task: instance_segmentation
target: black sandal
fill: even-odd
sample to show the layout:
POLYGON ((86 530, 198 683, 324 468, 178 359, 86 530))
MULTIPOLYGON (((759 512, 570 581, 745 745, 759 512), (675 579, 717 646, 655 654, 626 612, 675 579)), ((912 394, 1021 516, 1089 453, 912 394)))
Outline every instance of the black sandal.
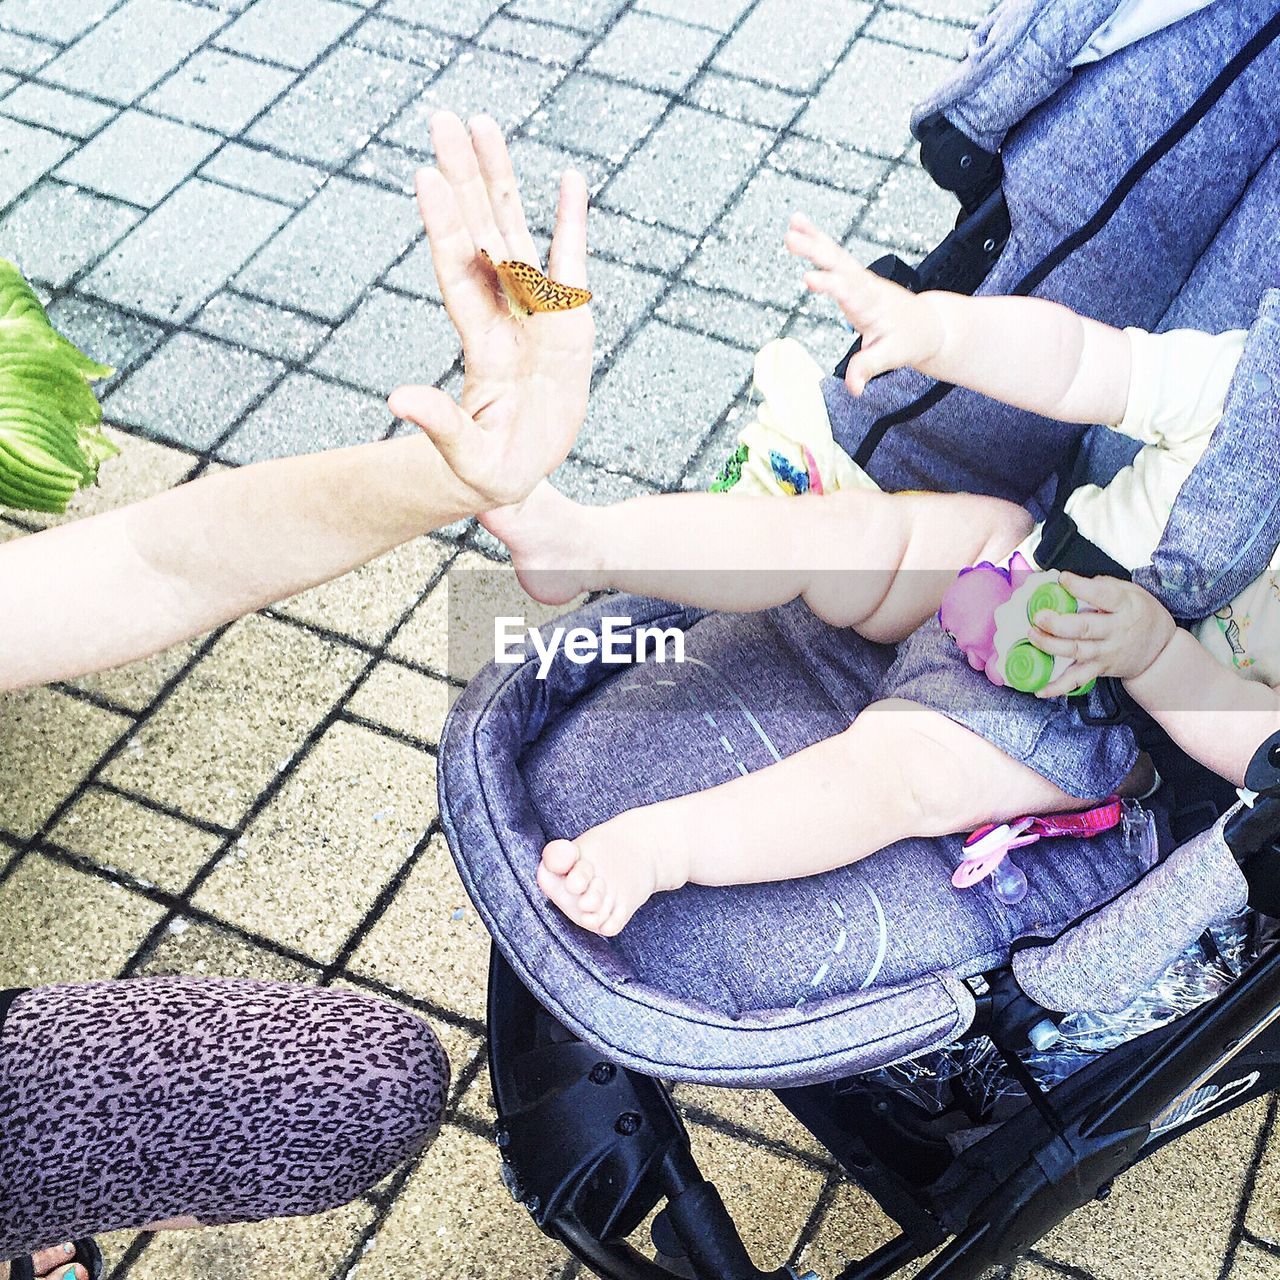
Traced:
MULTIPOLYGON (((101 1280, 104 1267, 103 1258, 100 1250, 93 1238, 85 1238, 74 1242, 75 1256, 66 1263, 64 1267, 57 1268, 47 1276, 45 1280, 60 1280, 69 1268, 79 1263, 88 1272, 89 1280, 101 1280)), ((10 1263, 10 1280, 37 1280, 31 1256, 26 1255, 10 1263)))

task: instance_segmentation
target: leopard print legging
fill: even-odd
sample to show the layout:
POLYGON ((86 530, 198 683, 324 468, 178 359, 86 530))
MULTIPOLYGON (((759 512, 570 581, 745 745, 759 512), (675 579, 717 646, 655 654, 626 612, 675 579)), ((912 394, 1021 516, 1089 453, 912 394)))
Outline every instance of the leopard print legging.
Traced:
POLYGON ((0 1036, 0 1255, 5 1261, 59 1241, 181 1216, 211 1225, 312 1213, 347 1202, 430 1142, 441 1120, 448 1084, 448 1060, 429 1026, 405 1009, 349 991, 226 979, 154 978, 44 987, 21 994, 10 1006, 0 1036))

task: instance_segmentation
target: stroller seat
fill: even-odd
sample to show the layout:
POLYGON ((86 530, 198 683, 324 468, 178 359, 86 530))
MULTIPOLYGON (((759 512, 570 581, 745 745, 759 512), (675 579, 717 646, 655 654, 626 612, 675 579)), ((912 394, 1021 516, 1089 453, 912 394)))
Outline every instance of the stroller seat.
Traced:
MULTIPOLYGON (((471 895, 507 959, 544 1007, 613 1060, 664 1078, 737 1085, 806 1083, 867 1069, 954 1039, 974 1020, 974 999, 964 980, 1005 963, 1016 939, 1053 936, 1144 874, 1156 851, 1121 827, 1091 841, 1061 840, 1037 860, 1030 893, 1016 907, 1000 904, 985 885, 960 893, 950 884, 962 838, 905 840, 858 863, 810 878, 727 888, 690 887, 651 898, 616 939, 603 940, 569 923, 542 895, 533 876, 545 840, 573 835, 625 809, 716 785, 841 731, 869 700, 893 658, 892 651, 820 622, 800 603, 757 615, 707 614, 631 597, 607 597, 572 616, 572 623, 596 630, 604 617, 631 619, 635 627, 679 628, 684 634, 684 661, 582 669, 561 656, 540 681, 536 662, 484 671, 470 686, 450 717, 440 756, 443 820, 471 895)), ((787 798, 779 795, 776 823, 780 847, 787 839, 787 798)))

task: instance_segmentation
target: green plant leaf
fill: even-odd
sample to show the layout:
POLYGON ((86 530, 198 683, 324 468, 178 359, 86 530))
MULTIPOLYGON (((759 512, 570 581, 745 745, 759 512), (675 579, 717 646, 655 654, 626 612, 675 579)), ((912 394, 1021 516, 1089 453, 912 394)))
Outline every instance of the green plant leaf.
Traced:
POLYGON ((61 514, 78 488, 96 483, 100 462, 120 451, 100 429, 102 409, 88 382, 109 376, 115 370, 92 360, 53 328, 39 299, 13 263, 0 258, 0 505, 61 514))

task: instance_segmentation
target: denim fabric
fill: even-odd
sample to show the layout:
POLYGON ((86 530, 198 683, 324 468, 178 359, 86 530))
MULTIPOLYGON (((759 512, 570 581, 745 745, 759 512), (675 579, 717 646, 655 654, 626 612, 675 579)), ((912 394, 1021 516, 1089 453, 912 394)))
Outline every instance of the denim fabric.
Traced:
POLYGON ((912 116, 913 126, 933 113, 942 112, 984 150, 997 151, 1009 130, 1070 80, 1073 61, 1095 31, 1115 12, 1122 0, 1080 0, 1066 5, 1057 0, 1007 0, 995 7, 971 34, 967 55, 954 76, 917 107, 912 116))
MULTIPOLYGON (((1051 274, 1037 292, 1109 323, 1156 329, 1173 327, 1174 317, 1214 330, 1250 323, 1266 286, 1280 278, 1280 241, 1263 233, 1270 219, 1255 209, 1250 238, 1232 233, 1232 244, 1247 243, 1251 254, 1212 282, 1199 279, 1195 269, 1220 232, 1280 139, 1280 48, 1272 45, 1228 91, 1211 113, 1140 181, 1104 229, 1051 274), (1194 293, 1194 314, 1172 310, 1185 287, 1194 293)), ((1076 71, 1059 93, 1014 130, 1004 147, 1005 191, 1014 228, 1009 242, 980 292, 1006 294, 1049 250, 1090 218, 1134 162, 1180 117, 1235 52, 1275 12, 1271 0, 1243 0, 1232 4, 1214 4, 1104 61, 1076 71)), ((1024 501, 1041 487, 1083 428, 1050 421, 957 389, 921 416, 891 428, 871 458, 868 470, 884 488, 964 489, 1024 501)), ((900 370, 875 379, 857 400, 834 377, 823 384, 836 438, 852 454, 877 418, 908 404, 934 384, 914 371, 900 370)))
MULTIPOLYGON (((691 887, 653 898, 616 939, 605 941, 574 927, 543 899, 533 876, 546 839, 572 835, 626 808, 713 786, 838 732, 872 699, 892 664, 892 652, 823 625, 801 604, 757 615, 714 615, 613 596, 575 616, 590 627, 604 614, 687 627, 684 666, 635 666, 615 674, 557 659, 545 681, 534 680, 534 663, 482 672, 459 699, 447 724, 440 755, 441 816, 465 883, 501 949, 536 996, 585 1039, 616 1059, 669 1078, 740 1084, 783 1084, 830 1078, 922 1049, 965 1026, 971 1010, 959 978, 1003 963, 1014 938, 1052 934, 1138 877, 1146 867, 1107 836, 1093 842, 1056 841, 1049 857, 1023 856, 1032 891, 1014 909, 999 906, 986 887, 958 893, 948 880, 959 858, 959 839, 903 841, 857 864, 805 879, 730 888, 691 887)), ((789 797, 779 796, 776 824, 780 858, 785 854, 789 797)))
POLYGON ((1160 597, 1178 617, 1196 620, 1209 616, 1265 571, 1280 541, 1280 289, 1268 291, 1233 380, 1222 418, 1203 457, 1183 486, 1151 566, 1136 573, 1134 579, 1160 597))
POLYGON ((1013 958, 1013 968, 1021 989, 1046 1008, 1065 1012, 1082 1010, 1113 1013, 1123 1009, 1161 974, 1170 960, 1195 942, 1209 926, 1245 910, 1249 884, 1223 838, 1225 816, 1216 826, 1183 845, 1137 883, 1132 890, 1084 920, 1048 945, 1019 948, 1013 958))
POLYGON ((1101 798, 1114 794, 1136 762, 1138 750, 1132 730, 1123 725, 1086 725, 1073 705, 1063 699, 1043 700, 992 684, 983 673, 974 670, 956 644, 933 618, 899 646, 897 659, 878 690, 879 698, 899 697, 933 709, 964 725, 1017 761, 1033 769, 1067 793, 1082 798, 1101 798))

